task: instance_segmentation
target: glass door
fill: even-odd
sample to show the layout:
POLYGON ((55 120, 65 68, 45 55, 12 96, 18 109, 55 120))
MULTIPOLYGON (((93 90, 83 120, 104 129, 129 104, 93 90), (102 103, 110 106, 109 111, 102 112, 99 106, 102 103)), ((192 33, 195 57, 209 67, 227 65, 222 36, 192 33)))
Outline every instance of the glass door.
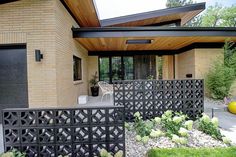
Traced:
POLYGON ((99 80, 101 81, 105 81, 111 83, 116 80, 133 80, 134 78, 134 60, 133 56, 109 56, 107 57, 99 57, 99 80))
POLYGON ((129 56, 125 56, 123 57, 124 69, 124 80, 133 80, 134 78, 134 66, 133 57, 129 56))
POLYGON ((111 81, 118 80, 123 80, 123 73, 122 66, 123 68, 122 63, 122 58, 119 56, 115 56, 117 57, 111 57, 111 81))

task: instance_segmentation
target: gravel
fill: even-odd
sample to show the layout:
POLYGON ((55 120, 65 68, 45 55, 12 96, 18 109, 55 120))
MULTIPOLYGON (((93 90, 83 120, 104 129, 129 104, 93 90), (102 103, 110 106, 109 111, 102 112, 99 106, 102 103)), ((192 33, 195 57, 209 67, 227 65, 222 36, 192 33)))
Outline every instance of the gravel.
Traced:
MULTIPOLYGON (((177 147, 177 145, 171 141, 168 137, 164 137, 164 136, 154 139, 150 139, 148 143, 146 144, 141 143, 136 141, 135 138, 136 135, 134 131, 127 131, 126 129, 126 138, 125 136, 126 142, 126 157, 144 157, 147 151, 152 148, 154 147, 159 148, 172 148, 177 147)), ((187 147, 194 147, 192 148, 201 147, 225 147, 228 145, 226 145, 222 142, 214 139, 210 136, 203 133, 202 132, 195 129, 193 129, 193 130, 189 132, 187 147)))

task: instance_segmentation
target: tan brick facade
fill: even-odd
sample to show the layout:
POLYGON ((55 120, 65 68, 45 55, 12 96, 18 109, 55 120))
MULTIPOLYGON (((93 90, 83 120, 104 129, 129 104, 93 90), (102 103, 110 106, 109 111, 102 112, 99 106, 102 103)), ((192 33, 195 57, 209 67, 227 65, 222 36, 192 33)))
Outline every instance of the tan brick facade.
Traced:
POLYGON ((28 82, 28 87, 29 107, 71 106, 76 104, 76 99, 79 94, 87 94, 87 51, 78 44, 72 37, 71 29, 72 25, 77 26, 75 22, 62 5, 59 0, 23 0, 19 1, 6 4, 0 5, 0 44, 18 44, 23 43, 27 45, 27 60, 28 82), (73 81, 73 54, 81 58, 82 58, 83 68, 83 80, 75 84, 73 81), (35 62, 35 57, 34 50, 39 49, 44 54, 44 59, 40 62, 35 62))
POLYGON ((216 60, 221 56, 222 56, 222 49, 215 49, 209 48, 211 49, 193 49, 183 53, 179 54, 175 56, 175 64, 176 78, 179 79, 184 79, 186 78, 186 74, 192 74, 193 78, 201 79, 205 79, 207 73, 211 68, 211 67, 216 60))

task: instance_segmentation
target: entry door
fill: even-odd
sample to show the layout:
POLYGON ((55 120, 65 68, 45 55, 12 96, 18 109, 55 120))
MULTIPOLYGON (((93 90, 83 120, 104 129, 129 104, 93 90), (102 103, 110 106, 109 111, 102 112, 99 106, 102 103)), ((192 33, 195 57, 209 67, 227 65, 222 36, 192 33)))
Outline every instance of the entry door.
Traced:
MULTIPOLYGON (((26 50, 25 46, 13 46, 15 47, 9 46, 0 46, 0 112, 5 108, 23 108, 28 107, 28 102, 27 71, 27 67, 26 50)), ((2 116, 0 116, 0 122, 3 121, 1 120, 2 116)))

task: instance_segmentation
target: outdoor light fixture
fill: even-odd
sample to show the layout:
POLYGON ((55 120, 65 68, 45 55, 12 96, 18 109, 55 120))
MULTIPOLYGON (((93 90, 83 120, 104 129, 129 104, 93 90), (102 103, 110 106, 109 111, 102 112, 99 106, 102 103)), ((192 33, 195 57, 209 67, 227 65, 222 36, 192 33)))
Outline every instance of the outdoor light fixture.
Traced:
POLYGON ((151 44, 153 40, 151 39, 129 39, 131 40, 126 40, 126 44, 151 44))
POLYGON ((41 60, 42 58, 43 60, 43 53, 42 55, 40 50, 35 50, 35 60, 36 62, 40 62, 41 60))

